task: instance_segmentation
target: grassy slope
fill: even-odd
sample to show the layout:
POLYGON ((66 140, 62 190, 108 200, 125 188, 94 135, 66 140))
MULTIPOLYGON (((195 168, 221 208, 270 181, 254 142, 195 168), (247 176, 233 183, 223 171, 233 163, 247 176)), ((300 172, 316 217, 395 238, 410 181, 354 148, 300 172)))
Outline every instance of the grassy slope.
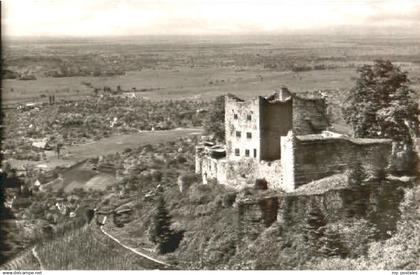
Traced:
MULTIPOLYGON (((216 191, 199 190, 207 195, 202 196, 194 190, 184 199, 179 200, 178 196, 173 197, 173 201, 178 200, 184 207, 172 209, 171 213, 179 228, 186 230, 184 238, 178 250, 166 256, 183 268, 192 269, 237 269, 377 269, 407 269, 418 268, 419 226, 418 218, 412 212, 418 200, 414 197, 419 190, 418 186, 412 192, 408 192, 405 200, 401 207, 406 215, 400 223, 398 232, 386 241, 368 243, 368 250, 366 256, 343 259, 334 257, 326 258, 313 256, 308 248, 307 243, 299 232, 292 229, 287 230, 279 223, 275 223, 260 233, 256 240, 245 244, 240 244, 236 219, 237 215, 233 208, 222 206, 216 191)), ((151 269, 145 262, 130 253, 99 233, 95 225, 70 232, 61 238, 39 245, 37 251, 46 269, 151 269)), ((143 215, 121 228, 112 228, 111 222, 107 230, 130 246, 145 245, 140 241, 147 238, 147 231, 148 217, 143 215)), ((141 209, 146 212, 152 209, 148 207, 141 209)), ((350 230, 352 225, 348 224, 350 230)))
MULTIPOLYGON (((166 255, 168 260, 171 260, 179 265, 182 269, 203 269, 226 268, 230 257, 235 253, 235 245, 238 241, 238 216, 237 209, 227 206, 224 207, 222 200, 227 191, 221 186, 216 186, 212 188, 205 186, 193 186, 188 193, 181 194, 175 185, 165 187, 165 201, 172 217, 172 227, 176 230, 185 230, 185 235, 178 249, 174 252, 166 255)), ((143 248, 153 251, 155 247, 149 238, 149 232, 155 207, 152 201, 139 201, 137 203, 136 209, 132 216, 132 220, 121 228, 115 226, 110 219, 106 226, 106 230, 127 244, 137 249, 143 248)))
POLYGON ((37 249, 38 254, 46 269, 55 270, 70 270, 74 269, 85 270, 107 270, 111 269, 115 270, 148 269, 155 267, 146 262, 140 257, 131 253, 103 235, 99 232, 98 228, 91 228, 97 226, 93 224, 89 227, 85 227, 74 231, 67 234, 63 237, 40 245, 37 249))
POLYGON ((414 269, 418 270, 420 266, 420 185, 416 185, 413 189, 406 190, 405 198, 399 207, 402 212, 402 217, 398 224, 397 232, 388 239, 383 241, 373 242, 369 243, 367 254, 364 256, 352 259, 350 258, 342 259, 338 258, 328 259, 318 259, 308 266, 315 269, 373 269, 377 270, 384 269, 388 270, 395 269, 414 269))
MULTIPOLYGON (((122 247, 101 233, 98 226, 94 223, 65 233, 52 240, 46 240, 36 245, 36 251, 43 266, 47 270, 132 270, 155 269, 162 267, 133 253, 122 247)), ((41 267, 29 248, 1 268, 6 269, 38 269, 41 267)))
POLYGON ((37 260, 32 253, 33 252, 29 249, 28 249, 14 258, 14 259, 1 266, 0 265, 0 270, 35 270, 40 269, 40 266, 37 260))
MULTIPOLYGON (((176 251, 165 256, 170 261, 186 269, 390 269, 405 269, 418 268, 419 242, 419 195, 420 190, 419 186, 407 191, 406 198, 399 208, 404 212, 398 230, 389 240, 375 242, 364 236, 367 229, 365 224, 357 220, 343 223, 339 228, 344 229, 340 232, 345 239, 352 238, 353 245, 368 247, 365 256, 355 253, 356 257, 343 259, 332 257, 327 258, 319 257, 311 251, 299 228, 288 228, 277 222, 264 230, 259 231, 256 240, 242 242, 241 229, 238 225, 238 214, 237 209, 225 203, 225 195, 229 192, 221 186, 193 185, 187 193, 181 194, 176 184, 172 183, 165 186, 164 194, 167 207, 172 215, 173 229, 178 230, 185 230, 184 238, 176 251)), ((137 258, 131 256, 123 249, 99 233, 95 224, 90 227, 76 230, 67 234, 61 238, 39 245, 37 251, 47 269, 136 269, 151 268, 137 258)), ((150 242, 148 233, 155 207, 153 200, 145 201, 140 194, 124 200, 134 202, 134 212, 131 221, 122 227, 116 227, 110 217, 105 229, 131 247, 153 249, 154 245, 150 242)), ((146 182, 141 184, 151 184, 146 182)))
MULTIPOLYGON (((400 207, 404 214, 400 223, 398 232, 388 240, 376 242, 369 240, 364 235, 368 228, 362 221, 347 222, 341 225, 343 237, 354 238, 352 245, 367 247, 367 255, 345 259, 335 258, 319 258, 308 249, 308 244, 303 238, 302 232, 294 228, 285 228, 281 223, 275 223, 268 228, 260 232, 256 239, 245 244, 241 243, 237 209, 224 203, 225 196, 229 191, 218 185, 193 185, 188 192, 181 194, 176 183, 172 181, 164 186, 164 195, 166 203, 172 217, 173 226, 174 230, 185 230, 184 238, 175 252, 165 256, 185 269, 272 269, 379 269, 412 268, 417 261, 418 253, 418 229, 420 225, 418 221, 420 190, 419 186, 407 192, 406 198, 400 207)), ((143 248, 154 250, 154 245, 150 242, 148 233, 155 207, 153 200, 145 200, 143 196, 146 191, 140 191, 148 186, 158 184, 154 182, 141 181, 137 187, 138 194, 129 199, 135 203, 134 212, 129 222, 122 227, 116 227, 110 218, 106 226, 106 230, 130 246, 138 249, 143 248)))

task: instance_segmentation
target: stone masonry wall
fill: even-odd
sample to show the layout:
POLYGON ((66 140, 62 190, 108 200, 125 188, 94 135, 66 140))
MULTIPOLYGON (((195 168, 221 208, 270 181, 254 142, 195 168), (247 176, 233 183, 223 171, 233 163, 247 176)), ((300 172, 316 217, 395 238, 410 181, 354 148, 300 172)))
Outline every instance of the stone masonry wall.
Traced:
POLYGON ((378 237, 389 237, 389 231, 395 231, 400 215, 399 205, 404 196, 404 189, 408 183, 385 181, 349 188, 330 190, 322 194, 302 195, 290 194, 279 197, 279 203, 278 220, 287 225, 295 228, 305 223, 306 218, 311 208, 318 207, 322 214, 330 224, 343 219, 356 217, 357 219, 363 218, 376 225, 379 230, 378 237))
POLYGON ((320 133, 328 127, 328 120, 326 110, 326 102, 322 99, 302 99, 294 95, 293 100, 293 130, 296 135, 300 135, 320 133))
POLYGON ((197 173, 201 173, 202 177, 202 180, 203 184, 207 184, 209 179, 216 180, 220 184, 228 184, 227 180, 226 161, 225 159, 215 159, 207 156, 204 156, 196 158, 196 168, 197 167, 197 163, 200 168, 198 172, 197 168, 196 169, 196 173, 197 173))
POLYGON ((238 160, 244 157, 256 159, 260 160, 260 105, 261 97, 252 100, 244 101, 230 96, 226 96, 225 101, 225 123, 226 151, 227 160, 238 160), (239 155, 236 155, 235 149, 239 151, 239 155), (247 152, 249 156, 245 156, 247 152))
POLYGON ((282 184, 282 168, 280 160, 276 160, 276 161, 267 162, 265 161, 261 161, 258 166, 256 170, 256 179, 264 179, 267 183, 268 189, 283 189, 284 187, 282 184))
POLYGON ((282 180, 281 178, 282 189, 288 192, 293 191, 295 188, 295 149, 295 141, 296 139, 291 130, 287 136, 282 136, 280 139, 282 155, 281 158, 282 176, 281 174, 282 180))
POLYGON ((292 102, 291 100, 284 102, 268 102, 262 99, 261 110, 260 109, 261 117, 261 159, 270 161, 280 159, 281 154, 279 138, 283 136, 287 135, 288 131, 292 129, 292 102))
POLYGON ((362 139, 329 138, 310 140, 300 140, 296 137, 294 149, 294 170, 295 188, 314 180, 320 179, 324 177, 343 172, 353 166, 357 161, 361 164, 368 174, 375 175, 386 169, 388 165, 392 146, 391 141, 385 140, 374 142, 358 142, 362 139))
POLYGON ((347 223, 353 221, 354 218, 359 219, 363 219, 376 226, 375 238, 384 239, 389 238, 389 232, 395 233, 401 213, 398 207, 404 197, 404 190, 408 183, 383 181, 377 183, 348 188, 330 190, 323 193, 299 195, 300 194, 292 194, 276 195, 269 197, 256 198, 252 200, 238 201, 238 226, 239 240, 242 240, 244 245, 248 245, 250 241, 254 240, 259 237, 264 230, 274 222, 280 223, 283 229, 288 229, 300 232, 307 224, 309 213, 317 208, 320 217, 321 217, 328 223, 342 222, 347 223))
POLYGON ((277 216, 279 211, 279 198, 275 197, 269 197, 267 198, 260 198, 255 200, 247 201, 242 201, 238 202, 238 226, 239 240, 241 240, 244 245, 248 245, 250 241, 254 240, 268 227, 277 220, 277 216))
POLYGON ((202 160, 204 149, 204 147, 202 146, 196 146, 195 159, 195 173, 197 174, 201 174, 202 172, 202 160))
POLYGON ((281 181, 281 168, 280 161, 266 162, 264 161, 260 162, 250 159, 245 158, 239 161, 222 159, 216 159, 206 156, 205 157, 197 158, 197 163, 200 168, 195 173, 201 173, 203 177, 203 184, 207 184, 209 179, 217 180, 219 184, 229 185, 231 188, 240 189, 246 187, 254 187, 255 183, 258 179, 263 179, 267 181, 268 189, 275 189, 282 188, 281 181))

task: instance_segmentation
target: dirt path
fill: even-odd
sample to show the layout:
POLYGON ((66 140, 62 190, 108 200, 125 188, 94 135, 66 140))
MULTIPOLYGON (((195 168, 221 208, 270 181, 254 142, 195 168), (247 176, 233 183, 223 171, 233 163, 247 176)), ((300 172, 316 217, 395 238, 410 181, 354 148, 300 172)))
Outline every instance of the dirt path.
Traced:
POLYGON ((139 252, 133 248, 123 244, 122 242, 107 232, 103 229, 103 226, 100 226, 100 229, 103 234, 117 243, 124 248, 140 256, 156 263, 165 267, 166 268, 170 267, 170 265, 164 262, 149 256, 143 253, 139 252))
POLYGON ((28 249, 22 252, 2 265, 0 265, 0 270, 37 270, 44 269, 42 264, 34 248, 30 249, 28 249))
POLYGON ((41 270, 45 270, 45 269, 42 264, 42 262, 37 252, 36 251, 36 246, 34 246, 31 251, 32 251, 33 256, 34 256, 37 261, 39 265, 41 270))

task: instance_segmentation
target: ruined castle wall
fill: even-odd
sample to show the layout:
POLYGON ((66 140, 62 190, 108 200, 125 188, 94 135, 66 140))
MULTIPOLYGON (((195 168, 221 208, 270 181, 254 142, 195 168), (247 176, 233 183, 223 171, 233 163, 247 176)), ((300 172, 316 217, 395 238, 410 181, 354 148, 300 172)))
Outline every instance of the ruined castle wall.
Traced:
POLYGON ((389 237, 389 231, 395 231, 397 223, 400 217, 399 205, 404 196, 404 191, 397 186, 406 186, 406 183, 385 181, 383 181, 351 188, 330 190, 320 194, 304 195, 289 194, 285 196, 279 197, 279 207, 277 220, 288 226, 299 227, 299 224, 304 224, 311 209, 318 208, 321 214, 330 224, 347 218, 362 218, 367 220, 377 226, 379 236, 389 237))
POLYGON ((223 184, 224 185, 228 184, 227 179, 227 174, 228 172, 226 170, 226 163, 227 163, 225 159, 221 159, 223 160, 219 160, 216 162, 217 168, 216 175, 216 179, 219 184, 223 184))
POLYGON ((238 230, 239 238, 245 245, 249 245, 249 241, 255 240, 263 231, 277 220, 277 216, 279 211, 279 198, 275 197, 270 197, 266 198, 260 198, 255 200, 249 201, 238 201, 238 230))
POLYGON ((261 98, 259 97, 253 100, 243 101, 231 97, 226 95, 225 102, 225 125, 226 147, 226 155, 228 160, 238 160, 244 157, 256 159, 260 160, 260 104, 261 98))
POLYGON ((282 171, 281 176, 282 177, 281 182, 281 188, 287 192, 293 191, 295 188, 295 137, 290 133, 286 136, 282 136, 280 139, 281 149, 282 153, 280 162, 281 162, 282 171))
POLYGON ((288 131, 292 129, 292 102, 291 100, 284 102, 273 102, 273 103, 262 100, 261 109, 260 111, 261 115, 261 159, 270 161, 280 159, 281 154, 279 138, 286 135, 288 131))
POLYGON ((266 162, 260 162, 250 159, 244 159, 240 161, 222 159, 224 160, 216 160, 209 158, 204 160, 202 168, 204 176, 204 173, 208 179, 216 179, 219 184, 225 184, 236 189, 241 189, 247 187, 254 187, 257 180, 262 179, 266 180, 269 189, 276 189, 281 188, 281 168, 280 161, 266 162))
POLYGON ((259 179, 263 179, 267 181, 267 185, 269 189, 278 189, 282 188, 282 169, 281 165, 280 160, 276 160, 276 161, 267 162, 265 161, 261 161, 257 167, 256 171, 255 180, 259 179))
POLYGON ((281 188, 281 165, 279 160, 271 162, 264 162, 266 161, 259 162, 255 160, 246 158, 239 161, 233 160, 228 160, 225 158, 219 159, 215 159, 208 156, 196 156, 196 173, 201 173, 203 184, 207 184, 209 180, 216 180, 218 184, 228 185, 233 188, 240 189, 247 187, 254 187, 256 180, 263 179, 267 181, 268 189, 276 189, 281 188))
POLYGON ((293 99, 293 130, 296 135, 300 135, 320 133, 328 127, 328 122, 326 110, 326 105, 325 101, 321 99, 305 100, 295 96, 293 99))
POLYGON ((226 174, 227 176, 226 165, 226 160, 224 159, 216 159, 206 156, 203 157, 199 158, 200 166, 200 168, 203 180, 203 184, 207 184, 209 179, 210 180, 215 180, 220 184, 227 184, 227 179, 226 174))
POLYGON ((406 183, 382 181, 377 183, 348 188, 330 190, 323 193, 301 195, 299 194, 275 195, 271 197, 263 197, 252 200, 238 201, 238 227, 239 239, 244 241, 246 245, 251 240, 255 240, 269 226, 274 222, 278 222, 285 229, 300 231, 303 228, 307 227, 308 218, 315 212, 328 223, 331 224, 338 222, 347 223, 354 221, 354 219, 364 219, 376 226, 376 230, 375 236, 381 239, 389 238, 389 232, 395 232, 401 214, 398 207, 404 197, 404 190, 398 187, 407 187, 406 183))
POLYGON ((239 160, 216 159, 206 156, 197 158, 197 171, 201 171, 204 185, 211 179, 216 180, 220 184, 228 185, 233 188, 240 189, 247 187, 254 187, 257 180, 264 179, 268 184, 268 189, 281 189, 289 193, 304 184, 351 169, 356 162, 360 163, 369 176, 376 176, 387 168, 392 147, 391 142, 386 140, 375 142, 363 142, 359 143, 352 139, 344 138, 325 138, 305 140, 304 136, 297 137, 290 134, 285 137, 281 137, 282 159, 268 162, 247 158, 243 158, 239 160))
POLYGON ((195 173, 197 174, 201 174, 202 170, 202 158, 204 150, 204 147, 200 146, 196 146, 195 159, 195 173))
POLYGON ((245 158, 239 161, 231 160, 226 162, 226 181, 228 185, 236 189, 240 189, 246 187, 250 187, 254 186, 258 169, 258 162, 252 159, 245 159, 245 158))
POLYGON ((215 171, 212 170, 211 159, 208 158, 208 157, 204 157, 200 159, 201 165, 202 180, 203 184, 207 184, 209 178, 210 179, 214 179, 216 178, 216 174, 215 171))
POLYGON ((374 176, 385 170, 388 164, 392 146, 390 141, 365 143, 358 143, 350 139, 342 138, 330 138, 310 140, 300 140, 297 138, 294 144, 294 183, 296 188, 311 181, 320 179, 324 177, 343 172, 349 168, 353 167, 354 163, 359 162, 369 175, 374 176))
POLYGON ((295 153, 295 186, 296 188, 305 183, 338 173, 344 172, 351 161, 356 158, 355 152, 352 149, 351 143, 349 141, 342 139, 322 139, 324 140, 306 141, 296 141, 294 155, 295 153))

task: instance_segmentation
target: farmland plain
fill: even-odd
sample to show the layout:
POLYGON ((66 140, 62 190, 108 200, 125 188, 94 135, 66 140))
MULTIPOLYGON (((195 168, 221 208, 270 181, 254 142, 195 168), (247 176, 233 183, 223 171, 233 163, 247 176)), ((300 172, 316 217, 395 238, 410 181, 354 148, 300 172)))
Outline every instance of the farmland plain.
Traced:
POLYGON ((296 92, 323 89, 350 89, 353 85, 357 67, 379 58, 388 59, 397 64, 404 70, 408 72, 414 88, 420 90, 420 45, 418 37, 397 37, 393 38, 378 36, 367 37, 355 36, 310 36, 306 37, 292 36, 272 36, 262 37, 242 36, 233 38, 223 37, 137 37, 129 39, 104 38, 100 40, 41 40, 28 43, 19 40, 5 42, 5 68, 13 71, 29 73, 36 76, 36 80, 4 79, 2 88, 3 104, 13 104, 25 102, 47 101, 49 95, 56 94, 56 100, 82 99, 94 95, 95 88, 101 90, 108 86, 111 90, 134 91, 136 95, 152 100, 175 99, 209 100, 218 95, 230 93, 245 97, 267 94, 283 85, 296 92), (117 67, 124 73, 114 74, 100 69, 117 67), (68 74, 60 77, 51 77, 51 71, 63 74, 68 74))

